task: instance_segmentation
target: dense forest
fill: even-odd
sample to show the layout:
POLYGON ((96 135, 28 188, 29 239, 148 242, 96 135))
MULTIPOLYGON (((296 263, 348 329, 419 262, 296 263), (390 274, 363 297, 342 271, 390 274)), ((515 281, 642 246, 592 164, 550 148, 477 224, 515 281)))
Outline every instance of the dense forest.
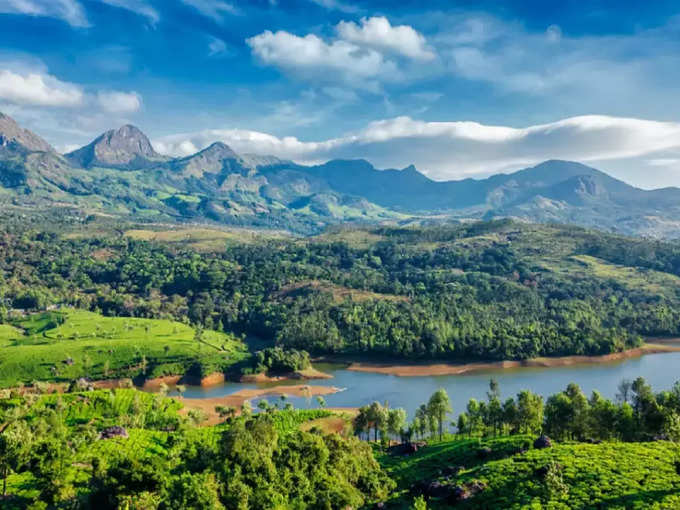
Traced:
POLYGON ((0 320, 7 321, 14 310, 41 310, 52 305, 67 305, 117 316, 172 318, 210 329, 249 335, 315 354, 375 355, 414 358, 477 359, 514 359, 571 354, 606 354, 640 344, 642 336, 678 335, 680 328, 680 246, 655 241, 639 240, 570 227, 523 224, 505 221, 416 228, 381 227, 366 229, 336 229, 316 238, 300 239, 262 236, 242 242, 233 239, 216 249, 197 251, 192 246, 134 239, 115 230, 102 233, 96 224, 86 231, 40 231, 22 226, 7 228, 0 241, 0 320))

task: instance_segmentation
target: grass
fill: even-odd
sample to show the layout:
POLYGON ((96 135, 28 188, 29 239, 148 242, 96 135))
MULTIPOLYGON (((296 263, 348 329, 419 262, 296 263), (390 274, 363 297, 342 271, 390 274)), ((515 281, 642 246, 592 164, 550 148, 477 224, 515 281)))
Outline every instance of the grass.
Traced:
MULTIPOLYGON (((380 453, 378 459, 398 483, 399 489, 392 503, 392 508, 408 508, 413 496, 407 493, 409 486, 419 481, 441 480, 454 486, 460 486, 475 481, 481 482, 486 488, 465 502, 457 503, 461 508, 546 509, 573 509, 602 508, 613 509, 680 508, 680 477, 678 466, 680 459, 680 446, 672 442, 662 441, 643 443, 606 442, 599 444, 573 443, 556 444, 551 448, 539 450, 529 448, 524 454, 519 450, 534 438, 523 436, 510 436, 487 440, 469 439, 451 439, 429 445, 412 456, 394 457, 380 453), (563 486, 558 490, 546 482, 540 470, 554 462, 563 486), (448 466, 464 466, 463 470, 447 482, 441 475, 440 470, 448 466), (482 457, 477 452, 487 447, 491 451, 482 457)), ((431 498, 428 508, 448 508, 447 502, 431 498)))
POLYGON ((87 376, 96 379, 143 376, 151 377, 173 374, 183 374, 194 361, 204 360, 213 364, 230 364, 247 357, 247 349, 241 341, 229 335, 213 331, 204 331, 200 342, 196 340, 194 329, 185 324, 168 320, 105 317, 95 313, 79 310, 64 310, 35 314, 14 322, 11 327, 0 328, 0 387, 9 387, 38 380, 61 382, 87 376))
POLYGON ((153 241, 176 247, 183 247, 202 252, 212 252, 225 250, 229 244, 248 244, 260 242, 268 238, 279 238, 284 235, 274 232, 260 232, 244 229, 234 229, 226 230, 197 227, 195 228, 180 228, 164 230, 140 229, 131 229, 126 231, 124 235, 137 240, 153 241))

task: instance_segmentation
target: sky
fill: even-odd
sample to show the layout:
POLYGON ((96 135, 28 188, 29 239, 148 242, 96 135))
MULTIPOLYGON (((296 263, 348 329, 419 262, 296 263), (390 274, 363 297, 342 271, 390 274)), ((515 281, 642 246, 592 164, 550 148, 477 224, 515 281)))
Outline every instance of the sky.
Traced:
POLYGON ((551 2, 531 0, 482 1, 218 0, 0 0, 0 110, 45 138, 62 152, 79 147, 104 131, 129 122, 143 129, 159 152, 185 156, 219 140, 244 153, 270 154, 304 163, 315 163, 334 158, 366 158, 379 168, 402 168, 412 164, 434 180, 477 178, 524 168, 552 158, 581 161, 642 188, 680 186, 680 9, 678 1, 573 1, 551 2))

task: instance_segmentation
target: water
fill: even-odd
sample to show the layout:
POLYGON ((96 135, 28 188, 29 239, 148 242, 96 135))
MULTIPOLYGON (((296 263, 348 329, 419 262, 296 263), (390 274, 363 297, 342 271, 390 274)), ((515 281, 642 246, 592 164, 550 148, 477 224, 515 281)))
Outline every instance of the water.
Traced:
MULTIPOLYGON (((445 388, 451 399, 455 415, 462 411, 470 398, 485 399, 490 377, 495 378, 499 383, 503 398, 514 396, 521 390, 526 389, 546 397, 565 389, 570 382, 576 382, 588 395, 594 390, 598 390, 607 398, 615 398, 618 385, 622 379, 634 379, 642 375, 656 392, 671 388, 675 382, 680 380, 680 352, 647 355, 637 358, 601 364, 588 364, 549 368, 531 368, 493 369, 461 375, 405 377, 350 371, 339 365, 317 365, 319 369, 333 375, 333 379, 308 381, 310 385, 344 387, 342 392, 324 396, 328 407, 355 407, 369 404, 374 401, 389 402, 390 407, 404 407, 411 417, 419 405, 427 401, 430 395, 439 388, 445 388)), ((249 384, 225 383, 224 385, 208 388, 188 387, 184 397, 191 398, 216 397, 232 394, 242 389, 270 387, 274 384, 249 384)), ((315 399, 308 400, 300 397, 291 397, 286 400, 298 408, 308 408, 319 407, 315 399)), ((270 402, 277 402, 279 397, 265 397, 270 402)), ((290 381, 283 384, 300 384, 300 381, 290 381)))

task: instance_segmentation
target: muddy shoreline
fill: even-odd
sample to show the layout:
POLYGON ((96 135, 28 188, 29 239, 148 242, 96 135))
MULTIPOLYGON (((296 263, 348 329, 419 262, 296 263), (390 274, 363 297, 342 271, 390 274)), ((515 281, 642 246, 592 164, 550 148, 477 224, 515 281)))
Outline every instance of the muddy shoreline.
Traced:
POLYGON ((648 354, 680 352, 680 345, 669 345, 669 343, 677 339, 658 340, 654 343, 620 352, 597 356, 580 356, 576 355, 551 358, 545 357, 516 361, 479 362, 465 363, 388 363, 354 362, 350 363, 346 370, 353 371, 375 373, 405 377, 458 375, 492 369, 502 369, 528 367, 541 367, 541 368, 570 366, 580 364, 599 364, 639 357, 648 354))

